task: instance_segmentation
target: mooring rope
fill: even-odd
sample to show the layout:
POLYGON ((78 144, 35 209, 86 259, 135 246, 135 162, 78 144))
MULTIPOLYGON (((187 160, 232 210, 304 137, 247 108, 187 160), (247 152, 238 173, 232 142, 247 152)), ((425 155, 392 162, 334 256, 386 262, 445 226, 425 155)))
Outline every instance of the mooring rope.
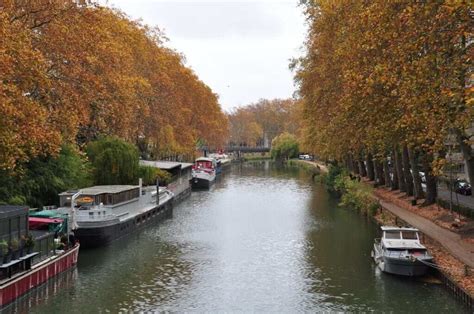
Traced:
POLYGON ((412 255, 411 258, 413 261, 417 260, 424 264, 428 266, 439 270, 452 271, 459 271, 461 274, 465 272, 465 269, 451 268, 441 266, 435 263, 428 262, 421 259, 412 255))

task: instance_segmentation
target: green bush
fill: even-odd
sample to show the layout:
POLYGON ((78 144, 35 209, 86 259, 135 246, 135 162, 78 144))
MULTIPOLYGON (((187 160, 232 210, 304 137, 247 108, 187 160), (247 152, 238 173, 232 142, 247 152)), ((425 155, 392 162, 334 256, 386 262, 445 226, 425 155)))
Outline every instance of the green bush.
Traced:
POLYGON ((78 150, 71 145, 63 145, 60 152, 57 156, 39 157, 31 160, 22 166, 22 172, 15 174, 9 173, 4 170, 0 170, 0 203, 16 205, 23 205, 27 204, 33 207, 40 207, 46 205, 58 204, 58 193, 74 188, 81 188, 91 184, 91 172, 88 163, 78 150))
POLYGON ((297 156, 299 152, 299 147, 298 142, 295 136, 286 132, 274 138, 272 142, 271 155, 273 159, 280 160, 286 160, 297 156))
POLYGON ((341 200, 341 205, 353 208, 359 211, 369 215, 375 215, 377 210, 379 206, 377 201, 373 196, 373 188, 363 183, 359 182, 355 180, 351 180, 349 176, 345 176, 341 180, 344 187, 344 191, 341 200))
POLYGON ((341 195, 340 205, 351 208, 372 216, 376 215, 379 204, 373 196, 373 188, 361 182, 352 179, 347 175, 347 171, 336 165, 331 165, 327 174, 323 174, 322 177, 329 191, 341 195))
POLYGON ((133 145, 121 139, 113 137, 105 137, 90 143, 87 147, 87 155, 93 167, 94 180, 96 184, 101 185, 128 184, 136 184, 139 176, 139 156, 137 148, 133 145))
POLYGON ((158 179, 160 185, 166 185, 170 183, 172 178, 170 174, 166 171, 153 167, 140 165, 139 168, 139 177, 143 179, 143 184, 146 185, 152 185, 156 184, 156 180, 158 179))
POLYGON ((329 172, 322 177, 323 182, 326 186, 329 192, 332 192, 343 193, 345 188, 344 183, 344 178, 346 174, 345 170, 342 168, 336 165, 329 165, 328 171, 329 172))

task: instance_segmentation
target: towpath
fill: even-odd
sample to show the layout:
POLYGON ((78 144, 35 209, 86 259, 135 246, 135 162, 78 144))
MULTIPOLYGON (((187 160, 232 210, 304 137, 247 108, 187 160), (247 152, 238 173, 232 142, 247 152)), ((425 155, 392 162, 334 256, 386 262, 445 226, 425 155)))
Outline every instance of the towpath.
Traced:
POLYGON ((474 269, 474 244, 462 240, 460 235, 439 226, 427 219, 386 201, 380 199, 380 203, 383 208, 391 212, 409 224, 417 228, 425 234, 440 243, 450 253, 472 269, 474 269))

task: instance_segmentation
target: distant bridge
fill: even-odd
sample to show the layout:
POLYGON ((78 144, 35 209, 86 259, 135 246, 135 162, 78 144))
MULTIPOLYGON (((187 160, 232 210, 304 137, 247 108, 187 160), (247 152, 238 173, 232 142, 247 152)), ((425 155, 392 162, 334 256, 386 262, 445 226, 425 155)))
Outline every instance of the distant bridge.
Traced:
POLYGON ((269 152, 270 152, 270 148, 268 147, 249 147, 231 146, 227 146, 229 147, 225 147, 225 151, 231 153, 229 152, 234 152, 249 153, 269 152))
POLYGON ((225 148, 225 151, 231 153, 235 152, 248 153, 267 153, 270 151, 270 147, 256 147, 242 146, 244 147, 236 146, 229 146, 225 148))

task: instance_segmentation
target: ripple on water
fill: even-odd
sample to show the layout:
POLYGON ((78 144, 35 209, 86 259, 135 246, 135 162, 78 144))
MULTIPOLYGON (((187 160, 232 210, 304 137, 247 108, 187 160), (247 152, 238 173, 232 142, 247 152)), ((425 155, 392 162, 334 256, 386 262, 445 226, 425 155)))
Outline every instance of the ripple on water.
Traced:
POLYGON ((376 275, 369 254, 376 227, 351 211, 338 208, 323 188, 311 185, 309 177, 291 168, 279 169, 268 163, 235 165, 231 172, 221 177, 210 191, 194 193, 174 209, 173 218, 117 242, 103 250, 81 252, 77 280, 62 291, 52 293, 32 311, 50 313, 68 309, 77 313, 146 311, 193 312, 295 312, 342 311, 365 312, 371 311, 404 312, 459 312, 463 311, 442 288, 394 279, 392 276, 376 275))

